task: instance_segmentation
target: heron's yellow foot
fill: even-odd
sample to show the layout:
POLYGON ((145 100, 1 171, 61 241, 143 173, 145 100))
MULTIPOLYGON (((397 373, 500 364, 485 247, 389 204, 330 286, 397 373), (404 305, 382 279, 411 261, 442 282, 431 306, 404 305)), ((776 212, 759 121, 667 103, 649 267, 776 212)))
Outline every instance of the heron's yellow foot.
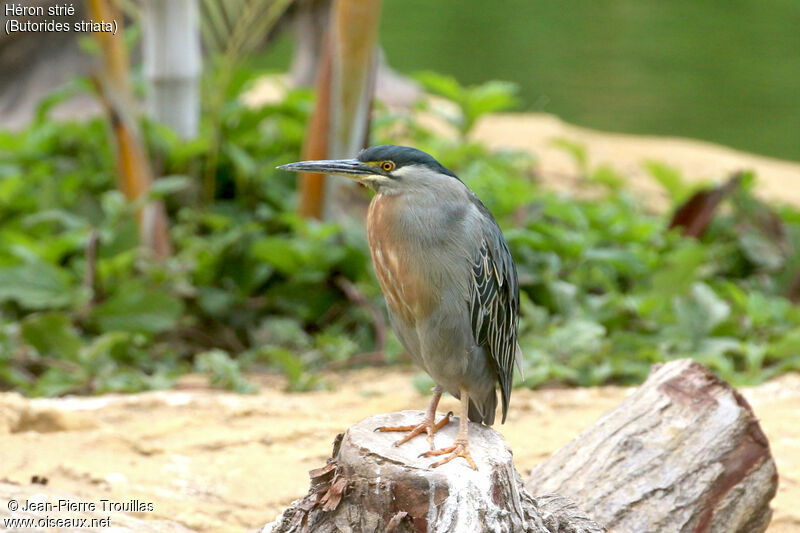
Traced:
POLYGON ((470 455, 468 441, 456 439, 453 446, 436 450, 432 450, 420 455, 426 457, 450 454, 447 457, 431 465, 430 468, 435 468, 443 465, 451 461, 456 458, 460 457, 464 458, 473 470, 479 470, 470 455))
POLYGON ((423 433, 427 433, 427 439, 431 450, 435 450, 434 441, 434 434, 440 429, 450 422, 450 418, 454 415, 452 411, 446 414, 439 422, 435 423, 433 417, 427 417, 419 424, 415 426, 411 425, 407 426, 382 426, 375 429, 375 431, 382 432, 409 432, 404 437, 393 443, 395 447, 399 446, 407 442, 414 437, 423 433))

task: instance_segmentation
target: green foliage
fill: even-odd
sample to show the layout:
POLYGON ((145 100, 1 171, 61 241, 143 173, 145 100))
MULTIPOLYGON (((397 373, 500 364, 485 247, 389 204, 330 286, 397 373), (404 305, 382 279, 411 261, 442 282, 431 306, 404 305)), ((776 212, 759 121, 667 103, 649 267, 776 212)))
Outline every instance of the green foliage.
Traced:
POLYGON ((242 375, 240 363, 236 360, 231 358, 229 354, 221 350, 217 349, 197 354, 195 358, 195 367, 197 371, 209 374, 211 384, 225 387, 240 393, 252 393, 257 391, 257 387, 251 383, 242 375))
POLYGON ((132 333, 140 332, 153 335, 174 328, 183 311, 183 303, 179 298, 166 292, 148 288, 145 283, 138 281, 128 281, 122 283, 108 299, 91 309, 90 318, 97 325, 97 329, 102 332, 122 331, 132 333))
POLYGON ((415 77, 429 93, 442 97, 457 105, 459 110, 458 114, 450 115, 445 113, 441 116, 458 129, 461 134, 465 135, 470 131, 481 116, 490 113, 508 110, 517 106, 519 102, 517 98, 518 89, 516 85, 510 82, 498 81, 489 81, 479 85, 466 87, 462 86, 452 77, 429 71, 418 73, 415 77))
POLYGON ((693 191, 693 187, 688 186, 678 170, 663 162, 651 160, 646 160, 643 165, 654 180, 660 184, 668 195, 670 201, 674 204, 678 204, 686 200, 693 191))
POLYGON ((565 138, 555 138, 551 140, 552 145, 561 149, 570 155, 575 163, 581 175, 587 174, 589 169, 588 160, 588 154, 585 145, 575 141, 565 138))
MULTIPOLYGON (((602 202, 578 200, 540 191, 541 212, 523 225, 505 231, 520 269, 523 300, 521 341, 529 386, 556 380, 588 386, 610 380, 633 383, 643 380, 652 362, 670 358, 693 357, 734 383, 753 382, 800 364, 800 349, 795 332, 800 324, 800 310, 782 296, 787 286, 769 274, 772 263, 753 258, 739 232, 749 218, 738 200, 714 221, 709 232, 699 241, 665 231, 665 218, 647 213, 622 190, 611 188, 602 202)), ((795 255, 799 241, 776 253, 782 265, 795 255)), ((781 223, 796 233, 798 227, 787 216, 781 223)), ((741 198, 753 199, 747 189, 740 191, 741 198)))
POLYGON ((423 372, 418 372, 420 373, 415 374, 412 381, 415 388, 421 395, 428 395, 434 387, 435 383, 431 377, 427 373, 423 372))
MULTIPOLYGON (((313 96, 307 91, 298 90, 279 104, 251 110, 235 100, 225 103, 218 127, 222 141, 214 169, 215 201, 206 207, 200 202, 200 178, 208 170, 206 153, 213 133, 186 143, 158 124, 142 123, 150 155, 162 175, 151 191, 150 198, 163 198, 168 208, 174 254, 166 263, 157 263, 140 254, 134 218, 137 205, 130 205, 116 189, 107 129, 101 117, 82 122, 49 121, 43 109, 34 123, 18 133, 0 132, 0 384, 36 395, 167 387, 176 376, 192 369, 209 374, 213 383, 245 392, 252 387, 239 375, 242 368, 263 366, 289 374, 291 389, 302 390, 321 385, 311 369, 371 349, 374 333, 367 311, 351 304, 333 280, 340 275, 356 282, 377 302, 379 293, 372 280, 365 240, 358 230, 301 220, 294 215, 294 176, 273 170, 278 165, 296 160, 313 96), (302 332, 302 342, 277 335, 266 317, 285 316, 291 330, 302 332), (98 240, 95 254, 88 252, 94 235, 98 240)), ((56 97, 45 100, 43 107, 51 108, 56 97)), ((203 132, 215 129, 203 123, 203 132)))
MULTIPOLYGON (((140 253, 134 220, 136 209, 117 192, 106 126, 100 117, 79 123, 50 121, 44 108, 29 127, 13 134, 0 131, 0 386, 36 395, 128 391, 169 386, 178 374, 194 370, 208 374, 212 383, 245 393, 254 389, 241 373, 255 367, 284 373, 291 391, 326 387, 317 370, 374 349, 375 327, 367 309, 350 301, 337 280, 348 279, 379 308, 384 305, 372 272, 362 226, 353 220, 339 225, 302 220, 295 215, 295 176, 273 170, 278 165, 297 160, 313 96, 307 91, 293 91, 279 104, 250 109, 231 97, 218 109, 219 121, 203 124, 201 137, 185 143, 164 127, 145 122, 142 131, 161 178, 150 193, 167 204, 174 253, 166 263, 156 263, 140 253), (210 203, 202 185, 214 184, 210 203), (89 252, 96 236, 96 253, 89 252)), ((592 199, 553 193, 537 181, 534 158, 526 153, 493 150, 469 140, 469 131, 484 113, 508 110, 515 102, 513 86, 495 82, 465 89, 445 77, 425 73, 419 77, 428 88, 452 102, 448 118, 461 137, 433 134, 410 116, 378 109, 374 122, 375 142, 404 142, 434 154, 478 193, 503 227, 519 269, 522 305, 521 340, 527 386, 556 382, 583 385, 641 381, 654 361, 692 356, 733 382, 753 382, 800 366, 800 310, 784 298, 800 267, 800 211, 786 207, 775 212, 752 196, 753 178, 747 177, 699 241, 666 230, 665 215, 650 213, 623 188, 624 179, 608 166, 592 168, 584 147, 565 138, 554 141, 576 159, 576 180, 592 199)), ((664 164, 650 162, 647 167, 677 203, 692 191, 679 174, 664 164)), ((397 350, 397 341, 389 338, 389 361, 397 350)), ((432 384, 420 378, 416 387, 427 390, 432 384)))
POLYGON ((0 302, 15 301, 21 308, 32 310, 64 307, 77 299, 73 281, 67 273, 51 264, 36 260, 32 260, 24 263, 8 266, 0 269, 0 302))

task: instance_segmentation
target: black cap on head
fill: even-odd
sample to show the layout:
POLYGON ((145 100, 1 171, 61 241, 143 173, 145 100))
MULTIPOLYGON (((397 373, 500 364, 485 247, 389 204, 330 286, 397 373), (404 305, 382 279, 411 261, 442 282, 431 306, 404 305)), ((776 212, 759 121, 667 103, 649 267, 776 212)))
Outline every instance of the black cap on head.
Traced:
POLYGON ((363 162, 386 161, 384 160, 392 161, 398 168, 409 165, 419 165, 427 167, 437 172, 456 177, 454 173, 442 165, 430 155, 420 150, 411 147, 392 145, 378 145, 363 150, 357 155, 357 159, 363 162))

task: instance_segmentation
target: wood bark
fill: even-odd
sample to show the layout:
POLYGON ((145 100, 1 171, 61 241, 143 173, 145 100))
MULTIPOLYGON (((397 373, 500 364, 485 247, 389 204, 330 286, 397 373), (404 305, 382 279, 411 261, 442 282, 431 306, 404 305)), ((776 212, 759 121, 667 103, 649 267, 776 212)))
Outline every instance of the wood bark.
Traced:
MULTIPOLYGON (((469 532, 587 533, 604 531, 566 499, 557 496, 533 497, 522 486, 521 479, 513 464, 511 453, 502 437, 490 428, 476 424, 470 424, 470 449, 479 471, 474 471, 460 458, 435 469, 429 468, 436 458, 420 458, 420 454, 429 449, 425 437, 418 437, 399 447, 392 446, 400 433, 374 433, 375 428, 386 425, 411 425, 423 420, 423 411, 405 411, 371 417, 353 426, 336 440, 332 457, 324 467, 311 472, 311 489, 306 497, 296 501, 274 522, 264 527, 261 533, 314 532, 469 532)), ((453 421, 436 434, 436 445, 442 447, 451 444, 457 433, 458 421, 453 421)))
POLYGON ((612 410, 533 470, 525 486, 533 493, 553 492, 574 500, 596 520, 613 532, 726 532, 757 533, 765 530, 771 517, 769 503, 777 489, 777 473, 767 440, 746 400, 734 389, 696 362, 687 359, 656 366, 647 381, 619 406, 612 410))

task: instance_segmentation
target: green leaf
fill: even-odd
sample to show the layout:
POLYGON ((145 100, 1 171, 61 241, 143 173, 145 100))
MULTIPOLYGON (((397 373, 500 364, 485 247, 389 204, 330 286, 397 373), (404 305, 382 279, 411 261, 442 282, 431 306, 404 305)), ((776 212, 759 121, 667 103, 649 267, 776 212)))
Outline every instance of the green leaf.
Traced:
POLYGON ((477 120, 484 114, 494 113, 509 110, 517 106, 519 101, 515 94, 518 92, 518 86, 514 83, 502 81, 490 81, 468 89, 465 111, 467 122, 466 128, 467 132, 477 120))
POLYGON ((93 309, 91 315, 103 332, 120 331, 139 333, 153 334, 173 328, 183 310, 183 303, 176 297, 162 290, 151 289, 139 282, 128 282, 120 287, 107 301, 93 309))
POLYGON ((23 339, 36 349, 39 354, 43 356, 73 360, 77 359, 78 353, 83 344, 80 337, 66 314, 58 312, 49 312, 31 315, 21 322, 21 332, 23 339))
POLYGON ((288 350, 281 348, 275 348, 267 350, 267 355, 270 361, 280 366, 286 375, 288 380, 288 390, 293 391, 306 391, 318 388, 322 385, 319 376, 313 375, 308 373, 302 359, 296 354, 288 350))
POLYGON ((286 275, 310 281, 320 281, 331 266, 342 260, 346 252, 341 246, 327 242, 327 234, 330 229, 326 226, 320 226, 316 229, 317 233, 307 236, 277 237, 263 237, 253 242, 251 250, 253 256, 286 275))
POLYGON ((784 335, 778 340, 770 345, 768 349, 770 356, 779 359, 786 359, 800 356, 800 327, 797 327, 784 335))
POLYGON ((517 106, 519 101, 516 95, 518 91, 517 85, 511 82, 501 81, 489 81, 476 86, 462 87, 454 77, 431 72, 421 72, 414 76, 428 92, 446 98, 459 106, 460 118, 447 117, 450 122, 458 128, 462 134, 468 133, 476 122, 482 115, 511 109, 517 106))
POLYGON ((611 190, 618 190, 623 188, 627 183, 626 179, 609 165, 600 165, 592 171, 589 177, 590 181, 606 187, 611 190))
POLYGON ((0 302, 11 300, 15 300, 24 308, 33 310, 58 308, 66 306, 76 301, 76 293, 70 276, 65 270, 47 263, 37 261, 26 264, 0 268, 0 302))
POLYGON ((201 308, 207 313, 212 316, 223 318, 230 312, 235 301, 234 294, 228 291, 215 287, 202 286, 197 289, 198 302, 201 308))
POLYGON ((705 330, 709 332, 714 329, 717 325, 726 320, 730 314, 730 305, 726 302, 717 296, 715 292, 706 284, 699 282, 692 285, 691 298, 696 305, 699 312, 697 317, 705 330))
POLYGON ((165 197, 186 189, 191 185, 192 180, 190 176, 176 175, 172 175, 162 177, 154 181, 148 192, 148 196, 151 198, 163 198, 165 197))
POLYGON ((301 252, 297 248, 296 244, 290 238, 276 237, 264 237, 254 242, 251 249, 253 255, 257 258, 273 266, 282 273, 290 275, 296 272, 302 268, 305 262, 301 252))
POLYGON ((603 340, 606 334, 606 330, 601 324, 588 320, 579 319, 570 320, 562 327, 556 329, 552 334, 550 339, 553 349, 567 356, 573 355, 580 352, 591 353, 598 351, 601 348, 603 340))
POLYGON ((643 165, 653 179, 662 186, 673 204, 678 204, 687 198, 692 188, 685 182, 679 170, 662 162, 651 160, 646 160, 643 165))
POLYGON ((412 379, 412 383, 414 387, 420 394, 424 395, 428 395, 431 391, 435 384, 432 378, 426 373, 422 372, 419 372, 414 375, 412 379))
POLYGON ((195 359, 195 367, 197 371, 209 374, 211 384, 227 388, 243 394, 247 394, 257 392, 258 387, 249 381, 242 375, 239 362, 231 358, 227 352, 220 350, 212 350, 198 354, 195 359))
POLYGON ((456 102, 463 100, 463 88, 454 77, 430 71, 415 73, 414 78, 420 82, 427 91, 456 102))
POLYGON ((267 347, 275 347, 279 346, 300 349, 306 349, 311 343, 311 338, 303 329, 301 323, 295 319, 288 317, 273 316, 264 318, 257 327, 252 330, 251 337, 255 345, 267 347))
POLYGON ((784 253, 778 243, 768 239, 761 233, 753 229, 744 229, 739 236, 739 242, 742 250, 747 258, 755 264, 769 271, 776 271, 780 269, 784 266, 786 259, 784 253))
POLYGON ((698 243, 688 240, 684 245, 670 252, 663 257, 663 265, 654 274, 652 280, 652 288, 654 293, 663 299, 667 299, 673 296, 686 293, 697 278, 697 271, 705 261, 707 256, 707 248, 698 243))
POLYGON ((258 164, 248 152, 240 147, 232 143, 227 143, 224 148, 226 154, 230 157, 239 173, 244 177, 248 178, 256 175, 258 171, 258 164))
POLYGON ((552 145, 563 150, 571 156, 575 162, 579 170, 582 174, 586 173, 588 166, 588 154, 585 144, 574 141, 564 138, 554 138, 550 141, 552 145))

